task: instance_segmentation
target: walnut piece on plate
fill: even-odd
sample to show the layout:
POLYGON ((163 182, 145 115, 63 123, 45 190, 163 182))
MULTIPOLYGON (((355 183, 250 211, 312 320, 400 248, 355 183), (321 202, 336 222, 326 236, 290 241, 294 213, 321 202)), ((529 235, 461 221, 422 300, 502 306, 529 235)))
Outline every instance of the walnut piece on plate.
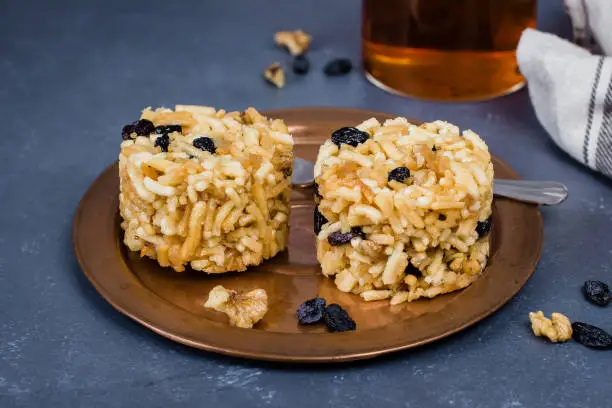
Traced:
POLYGON ((226 314, 229 318, 230 325, 242 328, 252 328, 254 324, 260 321, 268 310, 268 299, 266 291, 262 289, 255 289, 245 293, 241 293, 218 285, 209 292, 209 296, 204 306, 226 314))
POLYGON ((552 342, 566 342, 572 338, 572 328, 570 320, 564 315, 560 313, 552 313, 551 320, 545 317, 542 311, 538 311, 537 313, 531 312, 529 316, 534 334, 537 336, 543 336, 548 338, 552 342))
POLYGON ((274 85, 279 88, 283 88, 285 83, 285 79, 284 72, 280 63, 276 62, 268 66, 264 72, 264 78, 268 81, 274 85))
POLYGON ((281 46, 286 48, 291 54, 295 56, 300 55, 306 52, 312 39, 313 38, 302 30, 296 30, 294 31, 281 31, 276 33, 274 38, 276 43, 281 46))

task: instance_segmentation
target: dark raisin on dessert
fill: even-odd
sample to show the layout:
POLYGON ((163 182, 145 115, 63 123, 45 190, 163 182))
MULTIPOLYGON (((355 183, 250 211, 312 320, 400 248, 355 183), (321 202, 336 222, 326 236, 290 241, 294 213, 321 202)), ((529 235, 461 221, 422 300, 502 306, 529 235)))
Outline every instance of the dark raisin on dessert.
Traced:
POLYGON ((141 119, 136 122, 135 123, 135 131, 138 135, 143 136, 149 135, 149 134, 153 133, 154 127, 154 123, 149 120, 145 119, 141 119))
POLYGON ((397 167, 389 172, 388 179, 388 181, 394 180, 400 182, 400 183, 405 181, 406 179, 410 177, 410 172, 408 168, 404 167, 397 167))
POLYGON ((337 304, 330 304, 324 309, 323 317, 329 331, 332 332, 339 332, 352 331, 356 330, 357 326, 355 322, 349 315, 347 311, 337 304))
POLYGON ((339 58, 330 61, 325 65, 324 70, 325 75, 330 76, 341 76, 350 73, 353 67, 352 63, 349 59, 343 58, 339 58))
POLYGON ((318 206, 316 206, 314 210, 314 230, 315 234, 319 234, 323 225, 327 223, 328 221, 324 215, 319 212, 318 206))
POLYGON ((170 140, 168 134, 163 134, 157 138, 154 145, 156 147, 160 147, 162 151, 163 152, 168 152, 168 148, 170 143, 170 140))
POLYGON ((281 169, 281 173, 286 177, 290 177, 292 175, 293 171, 292 167, 285 167, 281 169))
POLYGON ((405 275, 412 275, 418 277, 422 276, 422 272, 416 267, 409 262, 404 272, 405 275))
POLYGON ((206 151, 207 151, 212 154, 215 154, 216 150, 216 148, 214 142, 211 138, 207 137, 200 137, 193 140, 193 146, 201 150, 206 151))
POLYGON ((303 325, 307 325, 314 324, 319 322, 323 319, 323 315, 325 308, 326 303, 325 299, 321 298, 315 298, 304 301, 297 309, 296 313, 299 324, 303 325))
POLYGON ((491 229, 491 224, 492 218, 491 216, 486 220, 481 222, 481 221, 478 222, 476 227, 476 231, 480 239, 482 237, 489 233, 491 229))
POLYGON ((319 185, 315 182, 313 186, 314 190, 314 196, 315 200, 323 198, 319 192, 319 185))
POLYGON ((168 134, 173 132, 177 132, 182 133, 182 126, 180 125, 162 125, 155 127, 155 133, 158 134, 168 134))
POLYGON ((363 239, 366 239, 366 235, 361 228, 362 227, 352 227, 351 229, 351 233, 354 234, 355 237, 358 237, 357 236, 363 239))
POLYGON ((347 233, 342 233, 339 231, 332 233, 328 236, 328 241, 330 245, 334 246, 338 246, 343 245, 349 243, 354 236, 351 232, 347 233))
POLYGON ((445 221, 447 218, 448 217, 444 214, 439 214, 438 216, 438 220, 443 221, 445 221))
POLYGON ((332 233, 328 236, 328 241, 330 245, 334 246, 338 246, 346 244, 350 242, 353 238, 358 237, 365 239, 366 237, 365 233, 361 229, 360 227, 353 227, 349 233, 343 233, 339 231, 332 233))
POLYGON ((154 124, 149 120, 145 119, 141 119, 130 124, 124 126, 122 130, 122 136, 123 140, 127 140, 132 138, 131 136, 134 132, 138 136, 145 136, 153 133, 154 129, 154 124))
POLYGON ((125 125, 122 129, 122 140, 127 140, 132 139, 132 133, 135 133, 133 124, 127 124, 129 125, 125 125))
POLYGON ((355 147, 362 143, 366 142, 371 136, 366 132, 360 131, 359 129, 352 127, 343 127, 333 132, 331 138, 332 142, 336 144, 339 148, 343 143, 355 147))

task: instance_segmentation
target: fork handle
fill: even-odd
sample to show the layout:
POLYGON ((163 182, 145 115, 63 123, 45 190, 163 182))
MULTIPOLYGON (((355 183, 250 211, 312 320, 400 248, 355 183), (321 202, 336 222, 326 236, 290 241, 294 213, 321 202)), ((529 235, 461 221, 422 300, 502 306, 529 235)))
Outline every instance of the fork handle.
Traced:
POLYGON ((496 179, 494 182, 494 194, 500 196, 525 202, 544 205, 554 205, 562 203, 568 197, 568 190, 566 186, 559 182, 547 181, 503 180, 505 179, 496 179))

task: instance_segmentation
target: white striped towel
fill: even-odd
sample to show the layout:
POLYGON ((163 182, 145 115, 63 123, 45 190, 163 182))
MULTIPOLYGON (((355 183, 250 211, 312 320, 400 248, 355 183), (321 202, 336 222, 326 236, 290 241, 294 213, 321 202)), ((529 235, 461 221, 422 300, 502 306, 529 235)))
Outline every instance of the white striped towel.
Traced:
POLYGON ((519 43, 517 57, 520 69, 528 83, 530 96, 538 118, 557 145, 577 160, 591 168, 612 177, 612 0, 565 0, 566 8, 571 18, 576 42, 602 55, 593 54, 584 48, 561 39, 553 35, 530 29, 525 30, 519 43))

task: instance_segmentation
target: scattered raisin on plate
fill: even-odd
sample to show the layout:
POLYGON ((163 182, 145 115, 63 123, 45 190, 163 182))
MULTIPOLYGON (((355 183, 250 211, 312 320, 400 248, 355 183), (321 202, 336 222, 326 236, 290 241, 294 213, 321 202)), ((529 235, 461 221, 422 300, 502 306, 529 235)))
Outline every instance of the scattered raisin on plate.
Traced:
POLYGON ((193 143, 193 146, 203 151, 207 151, 212 154, 216 154, 216 148, 214 142, 211 138, 207 137, 198 137, 200 138, 195 138, 192 143, 193 143))
POLYGON ((487 220, 483 221, 478 221, 476 228, 476 232, 477 232, 480 239, 482 237, 489 233, 491 229, 491 225, 492 217, 490 216, 487 220))
POLYGON ((394 180, 400 182, 400 183, 405 181, 406 179, 410 177, 410 172, 408 168, 404 167, 397 167, 389 172, 388 177, 388 181, 394 180))
POLYGON ((612 349, 612 335, 597 327, 586 323, 578 322, 572 323, 573 335, 574 340, 588 347, 599 349, 612 349))
POLYGON ((583 292, 586 298, 593 303, 601 306, 605 306, 612 302, 612 293, 608 285, 600 281, 590 280, 586 280, 583 287, 583 292))
POLYGON ((332 142, 336 144, 339 148, 343 143, 355 147, 367 141, 371 137, 368 133, 353 127, 343 127, 333 132, 331 138, 332 142))
POLYGON ((144 136, 153 133, 155 127, 153 123, 149 120, 145 119, 141 119, 130 124, 124 126, 122 130, 122 139, 127 140, 131 139, 132 132, 139 136, 144 136))
POLYGON ((170 140, 168 134, 163 134, 156 139, 155 142, 154 146, 156 147, 160 147, 163 153, 164 152, 168 152, 168 148, 170 143, 170 140))
POLYGON ((308 73, 310 66, 310 65, 309 61, 305 55, 299 55, 294 58, 292 65, 292 69, 295 74, 300 75, 304 75, 308 73))
POLYGON ((314 324, 319 322, 323 319, 323 315, 325 308, 326 303, 325 299, 321 298, 314 298, 305 301, 300 305, 296 311, 297 316, 299 324, 303 325, 307 325, 314 324))
POLYGON ((347 311, 337 304, 329 304, 325 309, 323 315, 324 320, 330 332, 339 332, 352 331, 356 330, 357 326, 355 322, 349 315, 347 311))
POLYGON ((320 213, 320 212, 317 205, 314 210, 314 230, 315 234, 319 234, 323 225, 327 223, 328 221, 324 215, 320 213))
POLYGON ((352 71, 352 63, 349 59, 343 58, 339 58, 330 61, 325 65, 324 70, 325 75, 330 76, 339 76, 347 74, 352 71))

